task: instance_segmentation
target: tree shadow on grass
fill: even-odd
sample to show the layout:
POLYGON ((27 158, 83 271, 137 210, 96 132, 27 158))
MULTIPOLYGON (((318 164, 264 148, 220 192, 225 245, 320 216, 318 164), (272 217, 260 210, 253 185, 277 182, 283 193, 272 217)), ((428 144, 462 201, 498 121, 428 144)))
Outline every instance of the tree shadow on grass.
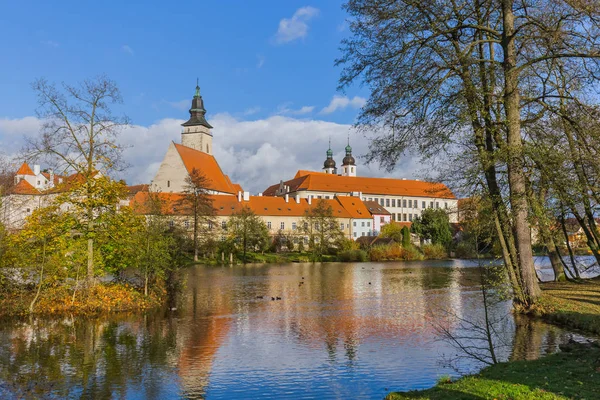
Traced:
POLYGON ((486 369, 480 374, 482 378, 499 381, 505 383, 524 385, 532 389, 537 389, 541 391, 571 398, 600 398, 600 348, 582 345, 574 345, 568 351, 551 355, 532 361, 519 361, 498 365, 492 368, 486 369))

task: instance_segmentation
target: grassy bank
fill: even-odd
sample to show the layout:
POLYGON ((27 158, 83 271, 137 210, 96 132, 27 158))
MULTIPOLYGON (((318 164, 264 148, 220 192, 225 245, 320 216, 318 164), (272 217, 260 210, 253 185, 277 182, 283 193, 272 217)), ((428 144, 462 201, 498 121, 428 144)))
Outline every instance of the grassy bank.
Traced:
POLYGON ((415 400, 436 399, 454 400, 499 399, 523 400, 536 399, 595 399, 600 398, 600 349, 596 346, 570 345, 564 352, 555 354, 534 361, 520 361, 498 364, 482 370, 479 374, 465 377, 453 382, 441 382, 433 388, 428 390, 400 393, 391 393, 385 399, 390 400, 413 399, 415 400))
POLYGON ((539 305, 531 313, 542 318, 547 321, 574 329, 578 329, 591 333, 600 335, 600 278, 590 279, 579 282, 551 282, 542 284, 543 296, 539 305))
POLYGON ((73 297, 73 291, 63 287, 48 287, 43 289, 38 300, 35 304, 32 314, 29 310, 30 305, 35 295, 35 291, 27 290, 11 291, 0 296, 0 317, 19 316, 31 314, 39 315, 56 315, 61 314, 84 315, 94 315, 112 312, 135 311, 142 311, 161 305, 160 297, 155 292, 146 297, 134 287, 124 284, 98 284, 91 288, 78 290, 73 297))

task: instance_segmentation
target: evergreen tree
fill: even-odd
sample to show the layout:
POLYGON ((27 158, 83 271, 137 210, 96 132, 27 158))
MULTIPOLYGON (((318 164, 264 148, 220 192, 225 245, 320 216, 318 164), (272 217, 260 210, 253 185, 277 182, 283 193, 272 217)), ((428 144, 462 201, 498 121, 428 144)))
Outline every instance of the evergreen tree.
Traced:
POLYGON ((422 215, 414 219, 411 228, 414 233, 418 234, 422 242, 425 240, 429 240, 434 244, 441 244, 447 247, 450 243, 452 239, 451 229, 448 215, 445 210, 441 209, 429 208, 423 211, 422 215))

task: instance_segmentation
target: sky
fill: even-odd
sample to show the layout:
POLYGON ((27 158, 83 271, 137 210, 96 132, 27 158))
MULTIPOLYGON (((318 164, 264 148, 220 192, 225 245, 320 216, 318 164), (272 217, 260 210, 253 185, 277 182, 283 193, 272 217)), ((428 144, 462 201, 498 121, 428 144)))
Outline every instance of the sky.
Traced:
POLYGON ((292 0, 220 1, 216 2, 160 1, 133 2, 113 1, 96 2, 66 0, 58 2, 36 1, 0 3, 0 55, 0 153, 16 155, 26 136, 36 137, 41 123, 36 117, 36 97, 31 87, 33 80, 43 77, 52 82, 73 84, 104 73, 118 84, 125 102, 114 109, 128 116, 133 124, 122 133, 120 142, 128 146, 125 155, 130 167, 122 176, 131 184, 151 182, 171 140, 180 142, 181 125, 187 118, 197 78, 200 85, 208 120, 214 128, 213 146, 215 155, 225 173, 255 194, 282 180, 291 179, 298 169, 321 170, 330 137, 335 159, 340 166, 348 135, 359 167, 358 175, 414 178, 419 164, 409 156, 403 159, 395 171, 388 173, 375 165, 365 166, 361 157, 368 151, 368 138, 351 129, 359 110, 369 96, 368 90, 358 84, 342 92, 337 90, 341 68, 333 64, 340 55, 340 41, 350 33, 341 0, 310 2, 292 0))

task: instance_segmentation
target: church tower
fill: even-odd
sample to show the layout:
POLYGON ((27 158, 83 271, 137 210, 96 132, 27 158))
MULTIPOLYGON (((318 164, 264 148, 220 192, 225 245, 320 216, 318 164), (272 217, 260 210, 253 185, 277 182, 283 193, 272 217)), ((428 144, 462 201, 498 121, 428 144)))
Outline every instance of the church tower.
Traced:
POLYGON ((205 116, 206 112, 201 94, 200 93, 200 88, 197 83, 195 94, 192 101, 192 106, 189 111, 190 117, 188 121, 182 124, 183 128, 182 136, 181 145, 212 155, 212 135, 211 130, 213 127, 206 121, 205 116))
POLYGON ((348 144, 345 149, 346 155, 343 160, 342 169, 342 176, 351 176, 356 177, 356 166, 354 157, 352 155, 352 149, 349 143, 349 136, 348 138, 348 144))
POLYGON ((336 164, 334 160, 333 159, 333 153, 331 149, 331 141, 329 141, 329 148, 326 153, 327 157, 324 163, 323 171, 328 174, 335 174, 337 173, 336 164))

